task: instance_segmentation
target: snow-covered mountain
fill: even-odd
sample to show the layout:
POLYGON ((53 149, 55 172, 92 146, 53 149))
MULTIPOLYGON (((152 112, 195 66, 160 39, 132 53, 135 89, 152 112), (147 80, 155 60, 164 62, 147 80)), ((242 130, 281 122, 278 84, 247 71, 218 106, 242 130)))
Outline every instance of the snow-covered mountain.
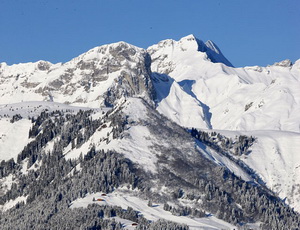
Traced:
POLYGON ((0 69, 1 83, 0 92, 1 96, 0 103, 5 104, 16 103, 24 101, 51 101, 79 106, 98 107, 111 104, 115 99, 124 96, 141 96, 152 99, 152 87, 150 77, 150 71, 151 59, 148 53, 142 49, 123 42, 112 44, 94 48, 67 63, 52 64, 48 62, 42 61, 35 63, 28 63, 9 66, 4 63, 1 64, 0 69))
POLYGON ((300 149, 300 121, 299 117, 300 111, 300 59, 294 64, 286 60, 267 67, 258 67, 233 68, 220 63, 209 62, 209 55, 204 52, 199 52, 199 41, 193 35, 183 38, 179 41, 167 40, 148 48, 152 58, 151 68, 155 79, 154 84, 158 95, 157 100, 157 109, 177 123, 185 127, 194 127, 204 129, 229 130, 234 132, 230 135, 235 135, 242 131, 246 131, 247 135, 258 137, 256 146, 254 145, 252 153, 243 160, 261 176, 267 185, 283 199, 287 199, 291 205, 300 211, 300 176, 299 172, 300 158, 298 153, 300 149), (284 170, 279 172, 278 168, 284 170))
MULTIPOLYGON (((237 226, 258 228, 260 222, 265 229, 286 226, 295 227, 298 214, 293 212, 286 204, 300 212, 300 118, 300 59, 293 64, 287 60, 265 67, 254 67, 234 68, 212 41, 204 42, 190 35, 177 41, 165 40, 145 50, 123 42, 96 47, 66 63, 53 64, 43 61, 9 66, 2 62, 0 66, 0 174, 0 206, 10 218, 6 219, 5 226, 9 227, 14 222, 21 221, 19 212, 28 208, 27 221, 33 216, 43 217, 42 213, 37 214, 37 207, 45 202, 58 202, 59 206, 47 222, 35 222, 36 229, 46 223, 50 226, 68 210, 75 215, 79 214, 67 207, 88 207, 97 208, 91 198, 108 192, 107 205, 117 205, 116 200, 123 206, 137 209, 149 220, 156 221, 159 216, 168 220, 186 224, 192 229, 232 229, 237 226), (145 208, 148 199, 159 207, 145 208), (105 163, 101 172, 97 171, 98 160, 105 163), (173 218, 171 213, 191 219, 173 218), (204 213, 214 215, 209 219, 203 219, 204 213), (128 197, 122 200, 115 195, 128 197), (50 201, 40 201, 47 197, 50 201), (222 222, 221 218, 232 224, 222 222), (67 206, 60 204, 61 199, 67 206), (55 169, 58 173, 50 174, 55 169)), ((126 219, 122 213, 117 215, 126 228, 130 229, 128 220, 134 220, 132 212, 126 219)), ((156 228, 139 220, 141 225, 156 228)))
POLYGON ((151 56, 152 60, 151 68, 153 73, 158 73, 161 78, 157 77, 158 81, 157 88, 164 88, 163 95, 159 95, 158 111, 168 115, 171 119, 180 124, 187 127, 192 127, 232 130, 281 130, 299 132, 300 128, 299 114, 300 86, 299 80, 300 64, 299 59, 293 66, 289 61, 284 61, 271 66, 265 67, 253 66, 255 67, 235 68, 227 66, 222 63, 214 63, 210 61, 209 56, 206 52, 199 52, 199 41, 193 36, 188 36, 178 41, 166 40, 148 48, 148 51, 151 56), (190 119, 186 119, 186 114, 191 113, 187 109, 179 106, 182 96, 188 102, 190 110, 195 111, 196 108, 202 108, 202 117, 205 122, 196 120, 191 124, 190 119))

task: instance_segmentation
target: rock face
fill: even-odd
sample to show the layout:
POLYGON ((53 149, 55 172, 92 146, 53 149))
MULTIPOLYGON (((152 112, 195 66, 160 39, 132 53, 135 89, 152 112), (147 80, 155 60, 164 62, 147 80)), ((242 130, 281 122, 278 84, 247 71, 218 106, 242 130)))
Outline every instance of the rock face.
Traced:
MULTIPOLYGON (((125 43, 120 43, 115 49, 111 49, 110 52, 112 60, 114 60, 113 70, 119 71, 119 76, 115 79, 115 83, 109 88, 105 94, 105 105, 113 105, 115 101, 123 96, 128 97, 136 96, 140 96, 150 102, 154 99, 154 91, 151 79, 151 57, 146 51, 141 49, 137 50, 133 48, 129 45, 125 43)), ((107 71, 111 71, 109 65, 108 63, 107 71)))
POLYGON ((151 59, 148 53, 144 50, 123 42, 113 44, 94 48, 67 63, 52 64, 48 62, 42 61, 35 63, 31 63, 8 66, 4 63, 2 63, 0 71, 1 87, 2 95, 0 100, 0 104, 35 100, 52 101, 76 105, 98 107, 102 105, 113 105, 118 98, 132 96, 141 96, 150 102, 154 96, 153 87, 151 81, 151 72, 150 67, 151 63, 151 59))
POLYGON ((283 61, 274 63, 274 66, 287 67, 291 67, 292 66, 292 62, 288 59, 284 60, 283 61))

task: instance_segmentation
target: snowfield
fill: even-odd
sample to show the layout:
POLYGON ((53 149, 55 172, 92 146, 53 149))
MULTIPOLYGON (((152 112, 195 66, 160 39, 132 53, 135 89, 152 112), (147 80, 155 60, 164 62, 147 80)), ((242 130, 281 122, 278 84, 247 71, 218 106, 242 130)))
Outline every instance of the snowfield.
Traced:
POLYGON ((155 87, 158 92, 158 110, 179 124, 185 127, 190 127, 229 130, 281 130, 299 132, 300 130, 299 114, 300 110, 300 59, 293 65, 286 61, 272 66, 264 67, 253 67, 237 68, 229 67, 221 63, 214 63, 208 60, 208 56, 204 53, 198 51, 199 42, 194 36, 187 36, 179 41, 167 40, 148 48, 153 60, 151 68, 155 78, 155 87), (195 115, 190 119, 186 119, 187 114, 195 115), (202 117, 206 122, 197 120, 202 117), (195 114, 197 110, 203 112, 198 112, 198 116, 195 114), (180 104, 185 104, 184 108, 180 104), (194 125, 190 120, 194 120, 194 125))
POLYGON ((30 140, 28 136, 29 130, 31 127, 31 121, 26 119, 23 119, 13 123, 10 122, 10 119, 4 118, 6 119, 0 119, 0 128, 1 126, 0 133, 0 160, 9 160, 12 158, 16 159, 17 155, 23 150, 24 146, 28 144, 30 140))
POLYGON ((273 131, 259 131, 251 133, 258 138, 257 144, 253 145, 252 152, 242 160, 258 173, 269 188, 275 192, 279 197, 286 200, 286 203, 295 208, 295 210, 300 211, 300 137, 300 133, 273 131))
MULTIPOLYGON (((228 223, 213 216, 210 216, 202 218, 193 218, 182 216, 175 216, 168 212, 163 209, 163 204, 155 204, 151 207, 148 206, 148 201, 140 199, 132 194, 132 195, 121 190, 102 196, 103 193, 88 194, 83 198, 73 201, 70 207, 71 208, 87 207, 89 204, 96 203, 100 205, 105 205, 120 206, 124 209, 131 207, 135 210, 139 210, 144 217, 152 221, 156 221, 160 219, 164 219, 175 222, 183 224, 187 224, 191 230, 205 230, 230 229, 234 229, 237 227, 228 223), (100 198, 105 201, 93 201, 93 198, 97 199, 100 198)), ((128 222, 118 219, 116 219, 125 225, 125 229, 130 229, 132 222, 128 222)))

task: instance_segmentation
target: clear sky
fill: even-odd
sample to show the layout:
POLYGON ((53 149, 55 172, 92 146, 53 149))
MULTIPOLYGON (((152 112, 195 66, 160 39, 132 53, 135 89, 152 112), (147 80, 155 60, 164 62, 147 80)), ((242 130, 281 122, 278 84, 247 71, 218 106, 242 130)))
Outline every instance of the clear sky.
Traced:
POLYGON ((191 34, 204 41, 211 40, 215 42, 225 55, 235 66, 258 65, 264 66, 286 59, 291 59, 293 62, 300 58, 300 0, 146 0, 30 0, 0 0, 0 62, 6 62, 10 64, 24 62, 34 62, 40 60, 46 60, 53 63, 65 62, 94 47, 119 41, 124 41, 140 47, 145 48, 162 40, 170 38, 177 40, 184 36, 191 34))

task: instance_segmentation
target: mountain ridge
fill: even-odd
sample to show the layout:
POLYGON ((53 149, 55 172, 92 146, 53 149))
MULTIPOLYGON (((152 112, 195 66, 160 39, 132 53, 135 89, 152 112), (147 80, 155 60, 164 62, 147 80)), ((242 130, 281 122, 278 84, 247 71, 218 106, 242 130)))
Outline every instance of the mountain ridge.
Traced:
MULTIPOLYGON (((300 75, 299 60, 293 64, 287 60, 271 66, 236 68, 223 64, 229 62, 213 42, 204 43, 190 34, 178 41, 169 39, 144 49, 122 42, 96 47, 66 63, 52 64, 46 61, 8 66, 2 62, 0 68, 0 124, 3 128, 0 132, 0 190, 1 200, 0 207, 13 213, 18 212, 13 205, 21 201, 21 208, 43 198, 43 189, 52 188, 51 182, 41 189, 34 176, 45 175, 50 168, 42 162, 61 165, 65 169, 56 168, 67 184, 83 176, 89 183, 89 187, 73 188, 82 195, 64 191, 54 197, 47 195, 57 202, 62 199, 69 204, 80 198, 106 192, 110 194, 120 186, 127 187, 126 193, 132 193, 135 188, 143 200, 150 199, 162 205, 163 196, 172 203, 164 205, 164 210, 188 215, 201 216, 206 212, 236 225, 257 224, 260 220, 267 229, 277 228, 290 221, 286 215, 295 215, 287 205, 299 210, 300 204, 300 178, 297 173, 300 160, 297 154, 299 150, 300 126, 298 115, 300 111, 300 75), (99 159, 109 162, 107 174, 92 171, 99 159), (284 217, 274 213, 275 219, 268 219, 274 205, 280 207, 284 217), (88 176, 87 171, 91 171, 101 185, 101 191, 88 176), (247 203, 247 196, 259 200, 261 207, 247 203), (111 167, 118 165, 119 160, 128 166, 111 171, 111 167), (24 180, 31 181, 25 189, 13 190, 24 185, 24 180), (219 209, 218 202, 228 205, 228 210, 219 209), (197 197, 197 206, 191 204, 193 195, 197 197), (14 148, 17 133, 19 146, 14 148), (31 191, 33 185, 39 189, 31 191), (278 172, 277 168, 282 168, 283 172, 278 172), (289 175, 287 180, 281 175, 289 175), (266 207, 268 213, 260 208, 266 207), (138 192, 145 192, 147 197, 138 192), (90 164, 92 168, 84 166, 90 164)), ((51 175, 55 182, 53 186, 64 187, 56 176, 51 175)), ((60 210, 69 212, 63 204, 60 210)))

